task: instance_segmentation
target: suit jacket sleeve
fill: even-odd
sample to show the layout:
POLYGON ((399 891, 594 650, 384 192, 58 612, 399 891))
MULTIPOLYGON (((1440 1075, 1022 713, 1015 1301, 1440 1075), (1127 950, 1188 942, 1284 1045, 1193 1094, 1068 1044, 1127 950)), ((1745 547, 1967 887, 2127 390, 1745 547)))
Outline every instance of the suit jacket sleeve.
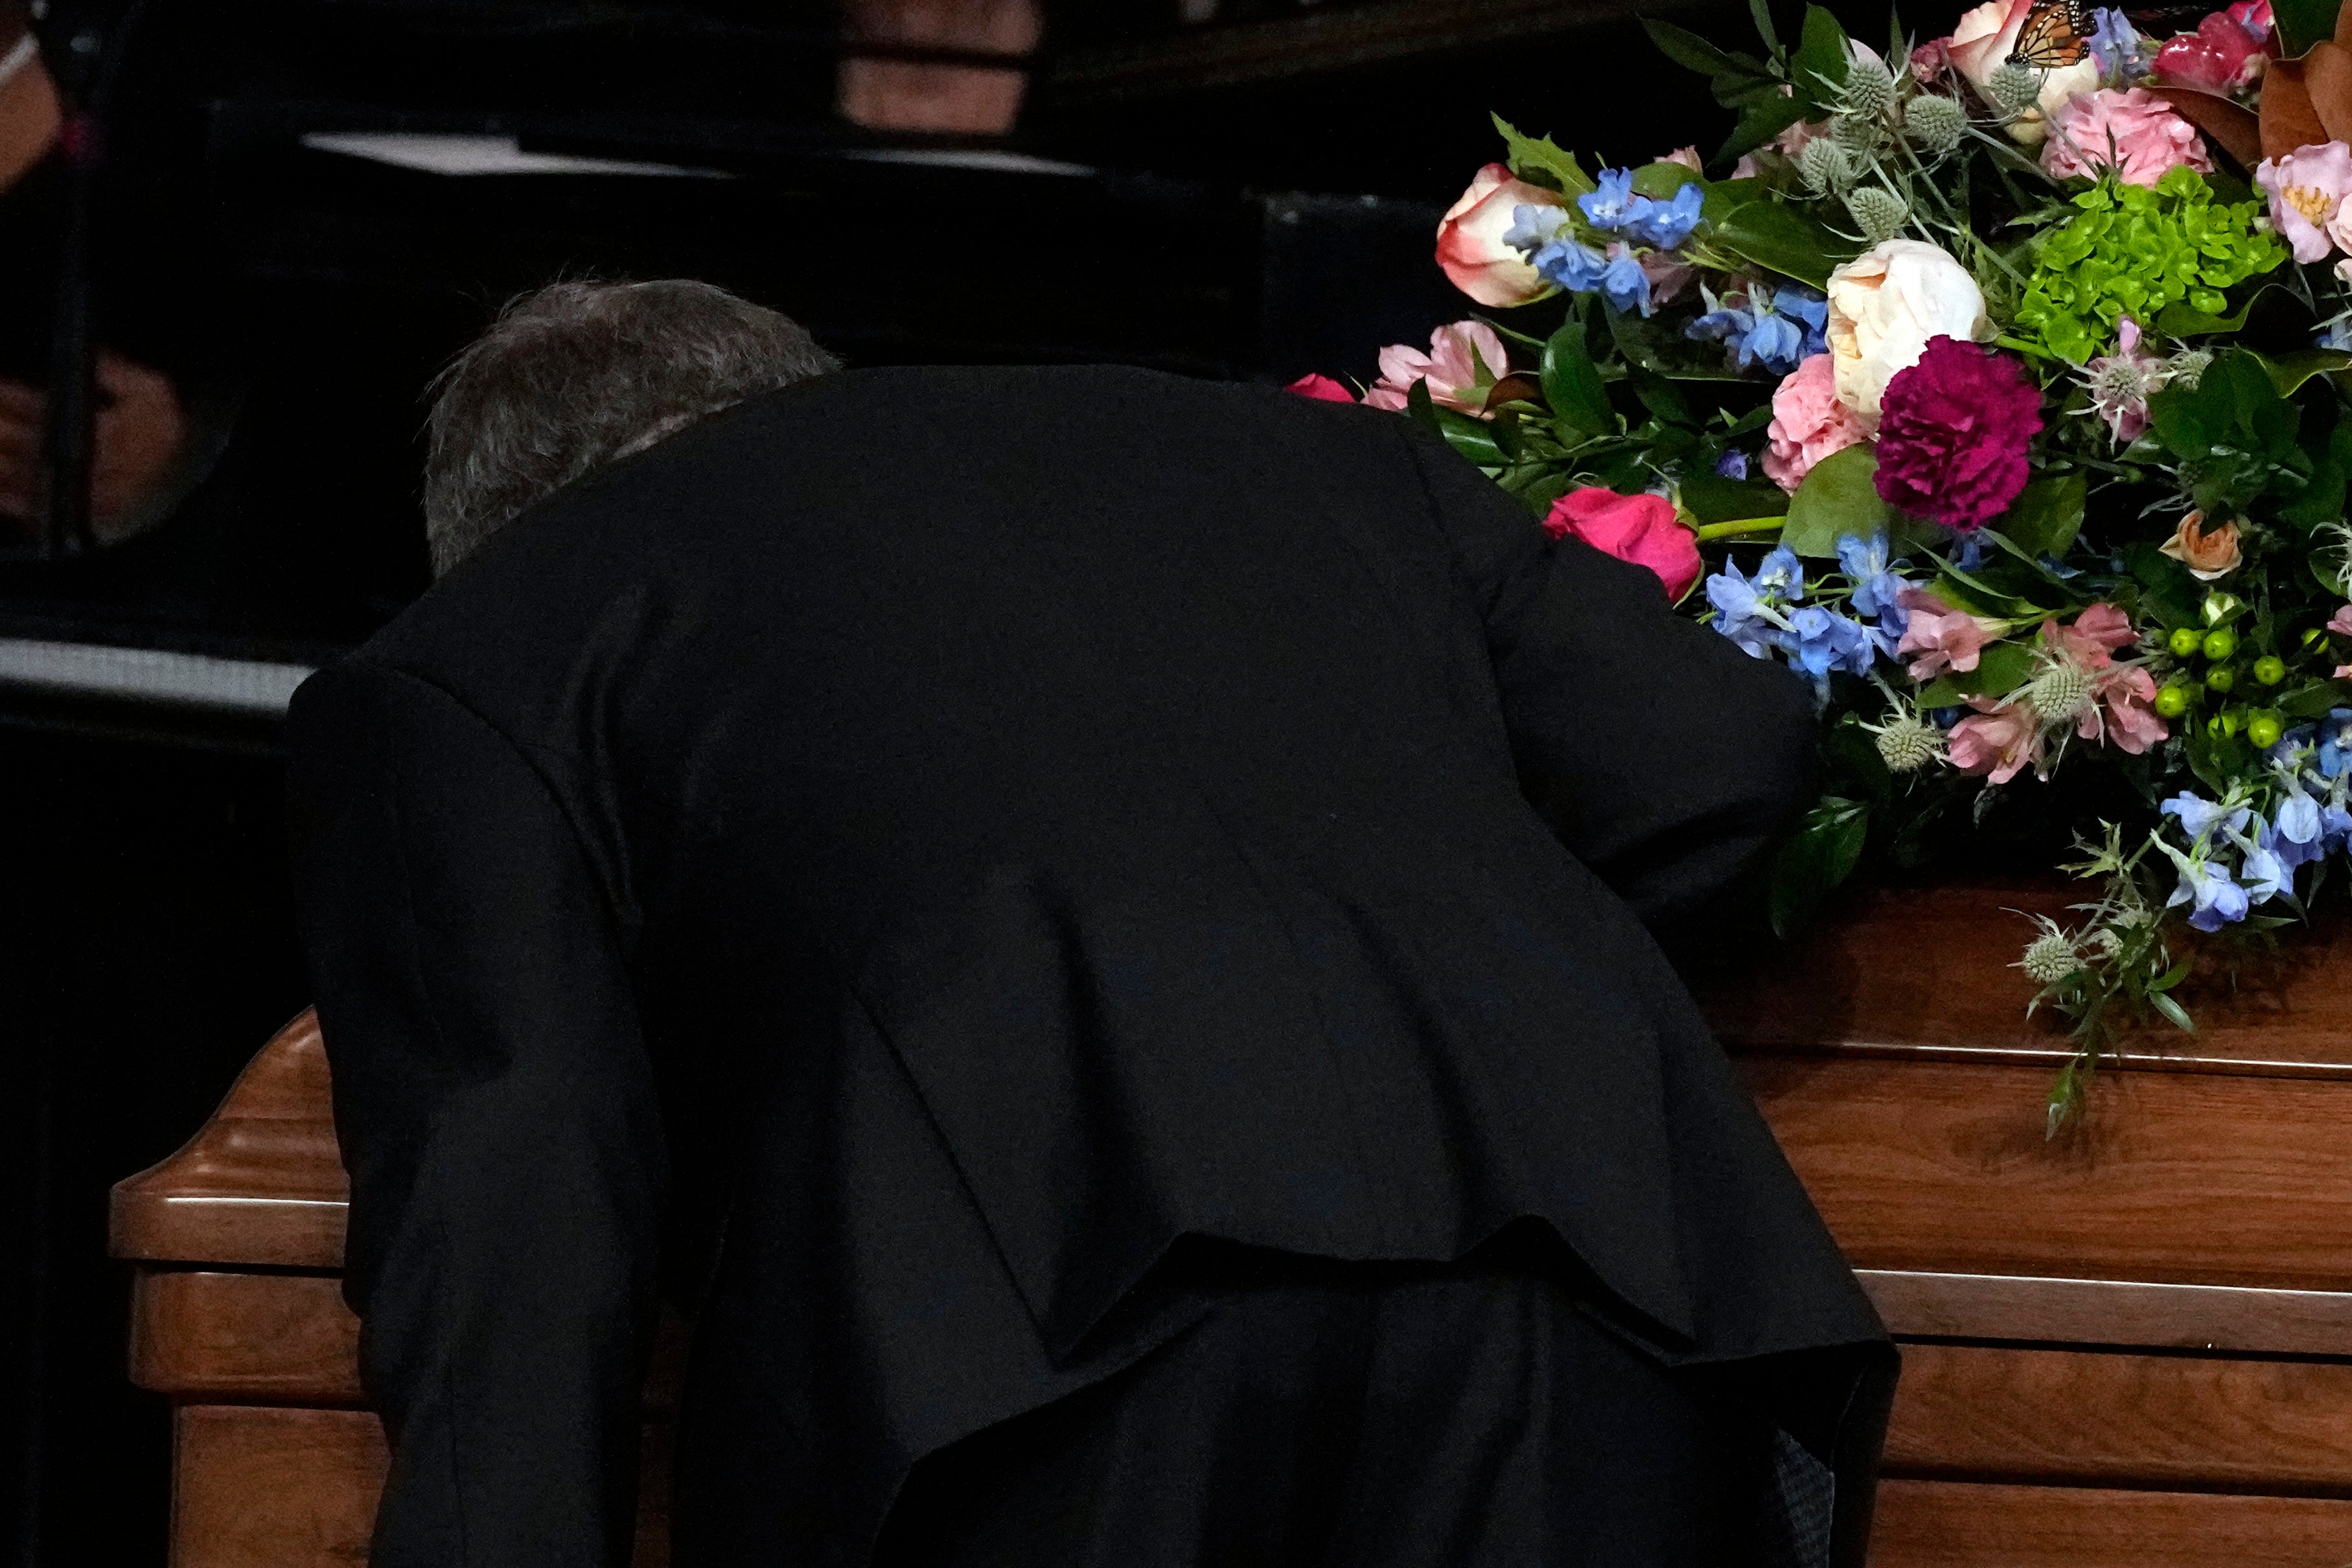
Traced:
POLYGON ((1660 935, 1688 936, 1692 918, 1719 900, 1811 792, 1815 747, 1813 705, 1802 680, 1772 661, 1753 659, 1722 637, 1674 611, 1656 575, 1572 539, 1552 541, 1520 503, 1417 426, 1405 427, 1433 508, 1482 616, 1521 790, 1572 853, 1611 884, 1660 935))
POLYGON ((296 696, 289 733, 297 897, 332 1071, 338 1131, 352 1183, 347 1294, 363 1321, 362 1369, 394 1453, 371 1560, 374 1568, 568 1568, 629 1562, 644 1352, 653 1311, 656 1239, 667 1166, 655 1094, 611 906, 557 800, 520 751, 439 688, 393 669, 344 664, 315 677, 296 696))

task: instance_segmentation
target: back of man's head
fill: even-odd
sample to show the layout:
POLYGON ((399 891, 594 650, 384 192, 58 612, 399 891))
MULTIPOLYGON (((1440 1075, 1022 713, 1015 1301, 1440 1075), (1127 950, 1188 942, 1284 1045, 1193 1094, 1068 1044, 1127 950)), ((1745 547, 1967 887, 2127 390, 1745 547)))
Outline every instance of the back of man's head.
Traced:
POLYGON ((704 282, 672 279, 636 283, 562 282, 520 297, 507 306, 488 331, 461 353, 435 384, 425 489, 426 528, 435 574, 446 573, 526 509, 580 477, 750 397, 836 370, 839 364, 796 322, 704 282))

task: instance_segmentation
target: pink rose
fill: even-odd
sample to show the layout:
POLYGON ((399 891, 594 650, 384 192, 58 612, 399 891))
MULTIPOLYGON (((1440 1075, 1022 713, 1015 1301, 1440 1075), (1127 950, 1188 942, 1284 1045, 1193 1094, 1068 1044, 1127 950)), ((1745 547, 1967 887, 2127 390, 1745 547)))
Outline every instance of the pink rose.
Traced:
POLYGON ((2344 211, 2347 195, 2352 194, 2352 150, 2340 141, 2300 146, 2282 159, 2265 159, 2255 168, 2255 183, 2268 194, 2270 216, 2278 232, 2289 241, 2295 261, 2305 264, 2325 258, 2333 247, 2352 250, 2352 216, 2344 211))
POLYGON ((1990 784, 2003 784, 2037 758, 2040 721, 2032 708, 2022 703, 2007 704, 1981 696, 1968 700, 1975 713, 1959 721, 1948 733, 1948 753, 1954 765, 1965 773, 1988 774, 1990 784))
POLYGON ((1911 679, 1922 685, 1948 669, 1965 673, 1977 668, 1987 635, 1986 629, 1974 616, 1955 609, 1925 590, 1908 587, 1898 590, 1897 604, 1909 614, 1896 650, 1898 657, 1916 655, 1907 667, 1911 679))
POLYGON ((2177 35, 2164 43, 2157 52, 2151 66, 2156 79, 2164 85, 2186 87, 2225 95, 2251 83, 2262 69, 2264 56, 2246 29, 2224 12, 2214 12, 2203 17, 2195 32, 2177 35))
POLYGON ((1353 404, 1358 400, 1343 384, 1333 379, 1318 374, 1309 374, 1286 385, 1286 391, 1314 400, 1353 404))
POLYGON ((1570 492, 1554 502, 1542 525, 1555 539, 1571 535, 1616 558, 1646 567, 1660 579, 1670 600, 1679 600, 1699 578, 1703 568, 1695 536, 1678 520, 1672 503, 1651 493, 1625 496, 1602 488, 1588 487, 1570 492))
POLYGON ((1864 439, 1866 433, 1861 421, 1836 398, 1833 357, 1826 353, 1808 357, 1780 383, 1772 398, 1773 418, 1767 430, 1770 444, 1761 461, 1766 473, 1785 490, 1793 493, 1811 468, 1822 459, 1864 439))
POLYGON ((1913 50, 1910 58, 1910 66, 1915 78, 1922 86, 1932 84, 1936 78, 1951 68, 1950 38, 1945 37, 1916 46, 1913 50))
POLYGON ((2107 669, 2094 684, 2095 702, 2082 717, 2076 732, 2084 740, 2102 739, 2122 751, 2137 756, 2168 737, 2168 729, 2149 706, 2158 689, 2147 670, 2137 664, 2107 669))
POLYGON ((2044 624, 2044 639, 2088 669, 2105 670, 2112 664, 2111 651, 2135 644, 2139 638, 2122 610, 2102 601, 2085 608, 2072 626, 2062 627, 2053 622, 2044 624))
POLYGON ((2215 167, 2196 129, 2144 88, 2120 92, 2105 89, 2074 97, 2057 111, 2041 159, 2043 166, 2054 177, 2092 176, 2111 165, 2124 183, 2153 187, 2170 168, 2184 165, 2200 174, 2211 174, 2215 167))
POLYGON ((1468 188, 1444 216, 1437 230, 1436 260, 1454 285, 1476 302, 1494 308, 1525 304, 1555 292, 1557 287, 1540 277, 1518 252, 1504 243, 1519 206, 1561 206, 1559 194, 1517 180, 1502 163, 1490 163, 1480 169, 1468 188))
POLYGON ((1414 382, 1425 380, 1433 402, 1484 417, 1487 389, 1508 372, 1507 350, 1498 335, 1482 321, 1465 321, 1437 328, 1427 354, 1402 344, 1381 349, 1378 361, 1381 374, 1362 401, 1367 405, 1399 413, 1406 409, 1408 390, 1414 382), (1483 365, 1486 385, 1479 385, 1483 365))

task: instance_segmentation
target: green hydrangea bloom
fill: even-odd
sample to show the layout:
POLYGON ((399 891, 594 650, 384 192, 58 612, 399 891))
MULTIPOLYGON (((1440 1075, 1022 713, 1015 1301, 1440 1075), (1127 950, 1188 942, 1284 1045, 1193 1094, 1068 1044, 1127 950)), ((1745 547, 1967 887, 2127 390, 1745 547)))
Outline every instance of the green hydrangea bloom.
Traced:
POLYGON ((2047 349, 2077 364, 2116 344, 2118 319, 2127 314, 2147 328, 2168 304, 2185 300, 2191 309, 2218 316, 2225 310, 2224 289, 2282 264, 2288 252, 2278 237, 2253 228, 2263 204, 2214 205, 2209 182, 2185 166, 2176 166, 2152 188, 2105 180, 2073 199, 2081 211, 2046 237, 2015 317, 2018 327, 2037 335, 2047 349))

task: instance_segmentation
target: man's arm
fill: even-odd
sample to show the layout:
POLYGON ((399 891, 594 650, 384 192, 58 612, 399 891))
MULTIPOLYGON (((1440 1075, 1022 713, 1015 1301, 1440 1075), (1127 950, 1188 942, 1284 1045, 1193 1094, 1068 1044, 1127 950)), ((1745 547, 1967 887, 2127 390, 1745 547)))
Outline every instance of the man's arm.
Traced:
POLYGON ((1678 931, 1729 889, 1812 791, 1814 710, 1801 679, 1673 611, 1656 575, 1572 539, 1552 542, 1518 502, 1424 431, 1406 429, 1434 512, 1481 609, 1522 790, 1572 852, 1618 891, 1655 931, 1678 931))
POLYGON ((654 1087, 611 910, 570 825, 540 775, 505 738, 436 687, 387 668, 344 665, 317 675, 296 694, 289 727, 291 812, 297 896, 333 1077, 337 1126, 352 1185, 347 1293, 363 1321, 362 1373, 393 1440, 394 1457, 371 1559, 373 1568, 625 1568, 629 1560, 644 1355, 655 1304, 655 1254, 667 1165, 654 1087))

